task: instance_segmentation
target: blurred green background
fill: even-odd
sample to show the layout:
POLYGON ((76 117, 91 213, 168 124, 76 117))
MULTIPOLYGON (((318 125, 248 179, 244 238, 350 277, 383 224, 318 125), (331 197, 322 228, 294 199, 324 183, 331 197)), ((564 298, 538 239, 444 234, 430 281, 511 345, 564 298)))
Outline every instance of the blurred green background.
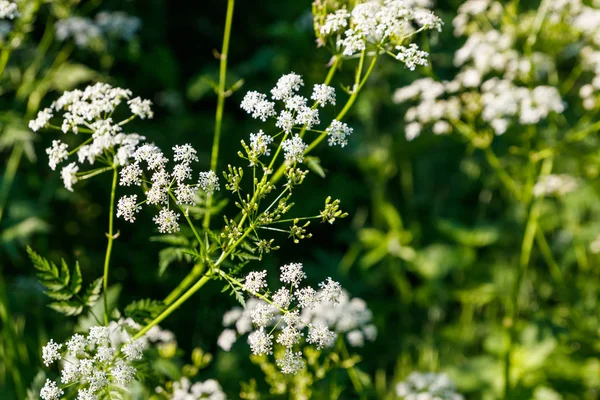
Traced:
MULTIPOLYGON (((393 385, 413 370, 448 372, 467 399, 499 399, 503 388, 503 358, 506 351, 505 306, 512 286, 527 214, 523 207, 511 202, 481 153, 450 137, 425 135, 410 143, 404 137, 404 111, 392 102, 393 91, 421 76, 390 59, 381 62, 347 119, 355 131, 346 149, 321 147, 316 153, 327 173, 325 180, 312 173, 295 198, 299 216, 319 210, 326 195, 339 198, 350 217, 335 224, 313 224, 313 237, 297 245, 285 240, 282 248, 249 267, 273 270, 284 263, 302 262, 313 284, 333 276, 354 296, 367 300, 379 332, 377 341, 357 351, 361 358, 358 368, 368 376, 368 390, 360 396, 352 390, 347 375, 336 375, 337 384, 346 388, 340 398, 382 398, 393 393, 393 385)), ((50 259, 79 260, 84 276, 99 276, 103 264, 109 180, 107 176, 80 184, 73 194, 64 189, 58 173, 48 168, 44 151, 55 134, 42 131, 36 135, 27 130, 28 102, 9 89, 0 92, 0 177, 5 184, 15 145, 24 148, 12 186, 0 189, 7 200, 0 226, 0 399, 19 398, 42 366, 40 348, 49 339, 69 336, 75 323, 45 307, 47 301, 24 251, 27 244, 50 259)), ((563 199, 545 204, 541 222, 561 270, 562 282, 553 281, 542 253, 535 249, 528 272, 514 356, 515 399, 600 399, 599 259, 586 248, 600 230, 599 185, 592 178, 584 188, 563 199)), ((218 78, 218 61, 213 54, 221 45, 226 2, 214 0, 195 2, 156 0, 90 1, 77 5, 78 13, 93 15, 100 10, 122 10, 141 19, 142 24, 135 40, 101 52, 74 50, 69 61, 79 67, 65 74, 71 77, 81 74, 89 81, 106 80, 154 102, 155 119, 133 122, 136 131, 165 148, 187 142, 199 149, 200 165, 209 168, 216 97, 209 82, 218 78)), ((261 127, 240 110, 239 104, 246 90, 268 91, 282 74, 292 71, 302 75, 308 86, 322 81, 330 54, 315 47, 309 0, 268 1, 236 3, 229 59, 228 84, 243 80, 243 87, 226 100, 220 168, 237 161, 240 140, 261 127)), ((188 356, 195 346, 213 354, 215 360, 199 377, 218 379, 231 398, 239 398, 240 382, 255 378, 263 393, 269 392, 259 367, 251 363, 244 345, 227 354, 216 348, 223 313, 237 303, 220 292, 220 285, 208 285, 161 325, 175 333, 180 347, 188 356)), ((159 243, 148 243, 148 232, 155 232, 150 216, 141 214, 134 226, 118 219, 111 275, 119 306, 141 298, 163 298, 192 268, 185 260, 170 264, 159 278, 159 243)), ((439 3, 435 9, 447 24, 442 34, 433 33, 421 44, 432 49, 431 65, 442 70, 451 68, 453 52, 463 43, 451 35, 451 21, 460 0, 439 3)), ((561 162, 580 172, 600 162, 596 141, 565 155, 561 162)), ((36 54, 26 50, 14 53, 2 81, 22 80, 17 71, 23 71, 36 54)), ((49 104, 64 88, 53 82, 41 100, 41 108, 49 104)), ((504 136, 493 144, 500 154, 507 154, 516 141, 504 136)), ((44 24, 33 24, 32 42, 43 37, 44 24)), ((343 70, 339 82, 351 80, 351 69, 343 70)), ((51 66, 42 64, 40 75, 51 66)))

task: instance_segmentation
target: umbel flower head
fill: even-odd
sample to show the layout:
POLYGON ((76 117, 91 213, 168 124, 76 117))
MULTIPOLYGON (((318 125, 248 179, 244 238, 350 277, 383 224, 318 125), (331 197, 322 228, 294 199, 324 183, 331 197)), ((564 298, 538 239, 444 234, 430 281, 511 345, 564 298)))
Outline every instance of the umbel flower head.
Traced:
MULTIPOLYGON (((131 99, 131 92, 125 89, 117 88, 105 83, 98 83, 83 90, 67 91, 47 108, 39 112, 36 118, 28 123, 33 132, 45 128, 50 128, 85 136, 80 144, 72 149, 65 143, 60 140, 52 140, 52 146, 45 150, 49 158, 49 167, 54 170, 60 164, 68 160, 76 154, 77 161, 71 162, 60 171, 66 189, 72 191, 74 183, 95 175, 99 169, 90 169, 94 164, 99 163, 109 167, 123 167, 130 163, 138 146, 146 139, 135 133, 127 133, 123 131, 123 126, 134 118, 152 118, 151 102, 138 97, 131 99), (112 116, 124 101, 128 104, 131 116, 119 122, 113 120, 112 116), (60 119, 58 125, 53 125, 49 122, 55 117, 60 119)), ((137 181, 130 175, 135 175, 134 171, 129 170, 129 184, 137 181)))
POLYGON ((153 217, 160 233, 173 233, 179 231, 179 222, 180 214, 177 209, 183 210, 185 206, 196 206, 200 190, 210 194, 219 189, 219 179, 213 171, 200 172, 195 182, 192 164, 198 161, 197 152, 191 144, 177 145, 173 147, 173 159, 175 163, 170 171, 168 167, 169 159, 165 156, 160 148, 153 144, 144 144, 136 149, 132 156, 134 161, 120 170, 120 186, 146 186, 145 200, 138 201, 137 195, 125 195, 119 199, 117 207, 117 216, 133 223, 135 219, 135 214, 139 212, 144 204, 153 206, 160 205, 161 207, 157 215, 153 217))
MULTIPOLYGON (((305 84, 301 76, 292 72, 281 77, 271 91, 271 97, 255 91, 251 91, 246 94, 240 107, 254 118, 264 122, 270 119, 275 120, 275 126, 283 136, 280 144, 284 152, 284 158, 288 164, 302 163, 304 159, 304 153, 308 147, 300 133, 293 132, 310 131, 321 123, 318 108, 336 104, 335 89, 325 84, 315 84, 310 97, 314 102, 312 106, 308 104, 310 99, 298 93, 305 84)), ((246 154, 239 153, 241 157, 247 159, 252 167, 258 165, 266 167, 260 160, 260 156, 271 156, 271 150, 269 146, 273 145, 275 135, 270 135, 261 129, 259 133, 251 133, 249 145, 243 140, 242 144, 246 154)), ((347 138, 353 130, 344 123, 334 120, 326 129, 329 146, 339 145, 343 148, 347 143, 347 138)))
POLYGON ((40 393, 42 400, 58 400, 64 393, 63 389, 70 386, 75 386, 78 390, 78 399, 97 399, 97 394, 109 392, 114 388, 126 388, 135 379, 137 371, 135 363, 142 359, 144 351, 150 341, 160 340, 164 335, 158 334, 159 328, 139 339, 133 340, 130 335, 130 330, 139 330, 140 326, 130 320, 122 320, 117 323, 113 321, 107 326, 92 326, 86 335, 76 333, 64 343, 58 344, 51 339, 42 349, 42 357, 45 365, 49 366, 56 362, 62 362, 61 369, 60 386, 55 382, 48 379, 40 393))
POLYGON ((346 9, 342 2, 335 3, 333 10, 330 2, 318 0, 313 3, 314 26, 318 45, 330 47, 334 54, 341 54, 348 57, 367 50, 378 51, 384 50, 391 55, 394 50, 398 51, 396 59, 404 63, 411 71, 417 65, 427 65, 427 59, 428 53, 419 49, 414 43, 405 48, 406 41, 420 31, 434 29, 440 31, 442 26, 442 20, 431 11, 417 5, 415 1, 403 0, 370 0, 357 3, 352 10, 346 9))
POLYGON ((240 286, 250 295, 257 298, 249 298, 245 305, 245 309, 235 308, 224 315, 223 324, 226 328, 219 337, 218 345, 228 352, 239 336, 249 333, 248 340, 252 353, 256 355, 272 355, 276 344, 286 349, 276 361, 283 373, 293 374, 304 368, 301 347, 302 339, 320 349, 330 347, 334 344, 337 334, 330 329, 329 320, 312 318, 313 314, 303 321, 300 316, 300 311, 304 312, 328 305, 335 308, 342 300, 346 302, 340 284, 329 278, 320 284, 321 290, 317 291, 309 286, 298 289, 306 277, 301 263, 291 263, 280 267, 280 281, 286 285, 268 295, 267 284, 267 271, 251 271, 240 286))

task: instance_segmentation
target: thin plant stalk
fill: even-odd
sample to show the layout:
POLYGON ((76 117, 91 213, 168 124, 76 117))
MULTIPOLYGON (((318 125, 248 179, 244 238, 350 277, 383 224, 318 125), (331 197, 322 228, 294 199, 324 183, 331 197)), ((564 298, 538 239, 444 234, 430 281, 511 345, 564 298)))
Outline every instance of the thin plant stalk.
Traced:
POLYGON ((118 177, 117 168, 113 167, 113 176, 112 181, 110 202, 109 211, 109 227, 107 235, 108 240, 105 258, 103 278, 103 291, 104 313, 104 319, 105 325, 108 325, 108 298, 107 294, 108 286, 108 277, 113 241, 115 237, 113 230, 114 228, 114 211, 115 201, 116 185, 118 177))
MULTIPOLYGON (((219 82, 217 94, 217 105, 215 117, 215 123, 213 143, 210 168, 212 171, 216 171, 219 152, 220 139, 222 128, 222 123, 225 99, 226 95, 225 90, 227 71, 227 64, 229 56, 229 46, 235 0, 228 0, 225 25, 222 48, 220 55, 219 82)), ((213 198, 212 193, 207 196, 206 207, 203 223, 203 228, 208 229, 210 225, 211 209, 213 198)))

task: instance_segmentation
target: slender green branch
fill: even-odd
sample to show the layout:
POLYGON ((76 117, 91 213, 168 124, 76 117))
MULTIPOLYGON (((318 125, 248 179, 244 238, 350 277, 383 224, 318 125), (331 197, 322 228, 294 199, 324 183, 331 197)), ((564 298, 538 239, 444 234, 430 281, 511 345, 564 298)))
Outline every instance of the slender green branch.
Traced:
POLYGON ((179 284, 179 285, 168 294, 163 301, 164 304, 168 306, 170 305, 186 290, 201 276, 205 269, 205 265, 202 263, 198 263, 194 265, 192 270, 179 284))
MULTIPOLYGON (((530 208, 527 221, 524 235, 521 247, 521 253, 518 267, 510 297, 508 307, 508 338, 509 342, 507 351, 505 355, 504 381, 504 399, 511 399, 511 382, 510 378, 511 372, 511 358, 516 330, 516 326, 519 310, 519 296, 528 267, 531 255, 533 244, 535 238, 539 215, 540 215, 543 197, 539 197, 534 200, 530 208)), ((543 161, 539 176, 542 177, 549 175, 552 169, 553 163, 553 158, 549 157, 543 161)))
POLYGON ((505 186, 513 196, 517 199, 521 199, 521 191, 518 187, 516 181, 510 177, 510 176, 504 169, 501 164, 490 145, 484 149, 484 153, 488 162, 496 172, 499 179, 503 182, 505 186))
POLYGON ((8 160, 0 188, 0 223, 2 220, 3 214, 8 201, 9 192, 17 172, 19 164, 21 160, 23 152, 23 145, 20 143, 16 143, 13 147, 11 154, 8 160))
POLYGON ((113 178, 112 182, 109 212, 109 228, 107 236, 108 242, 106 251, 104 267, 103 284, 104 317, 105 325, 108 325, 108 298, 107 294, 108 286, 108 278, 110 261, 114 236, 113 230, 114 220, 114 213, 115 199, 116 187, 118 176, 118 172, 116 167, 113 167, 113 178))
POLYGON ((189 289, 180 297, 168 307, 158 316, 135 335, 133 339, 138 339, 148 332, 151 328, 159 323, 169 316, 170 314, 182 304, 198 290, 203 286, 210 280, 209 276, 205 275, 200 279, 189 289))
MULTIPOLYGON (((235 0, 228 0, 224 33, 223 38, 222 48, 220 56, 219 82, 217 96, 217 107, 215 117, 215 124, 210 169, 216 172, 219 152, 220 136, 221 136, 224 105, 226 95, 225 90, 227 71, 227 65, 229 54, 229 46, 235 0)), ((212 193, 207 196, 206 209, 203 222, 204 229, 208 229, 210 225, 211 210, 213 195, 212 193)))

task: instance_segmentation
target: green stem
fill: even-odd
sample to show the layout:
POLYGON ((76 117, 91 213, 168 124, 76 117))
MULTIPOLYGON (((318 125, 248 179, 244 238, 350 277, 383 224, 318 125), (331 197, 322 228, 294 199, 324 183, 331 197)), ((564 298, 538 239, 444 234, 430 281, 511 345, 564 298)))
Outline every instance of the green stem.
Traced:
POLYGON ((546 262, 549 268, 549 271, 552 278, 557 285, 563 286, 564 281, 563 280, 562 273, 559 266, 554 257, 542 230, 537 228, 536 233, 536 242, 540 251, 546 262))
POLYGON ((199 280, 189 289, 158 316, 135 335, 133 339, 135 340, 140 338, 146 333, 154 326, 161 322, 166 318, 176 309, 182 304, 198 290, 207 283, 210 279, 210 277, 205 275, 199 280))
POLYGON ((168 306, 170 305, 186 290, 201 276, 205 269, 203 263, 195 264, 192 270, 168 296, 163 300, 163 303, 168 306))
MULTIPOLYGON (((504 399, 511 399, 511 384, 510 380, 511 368, 511 358, 516 330, 516 326, 519 310, 519 296, 528 267, 531 256, 531 253, 536 233, 538 219, 540 214, 543 197, 538 197, 533 202, 530 208, 528 218, 522 243, 518 269, 514 282, 508 306, 508 348, 505 357, 505 365, 504 372, 505 383, 504 399)), ((539 177, 543 177, 549 175, 552 169, 553 163, 553 158, 549 157, 544 160, 540 172, 539 177)))
POLYGON ((498 178, 503 182, 505 186, 516 199, 521 199, 521 192, 516 183, 510 176, 503 168, 499 160, 495 154, 490 146, 489 146, 484 149, 484 153, 488 162, 493 168, 497 174, 498 178))
MULTIPOLYGON (((219 152, 219 148, 225 99, 226 95, 225 90, 230 37, 235 0, 228 0, 224 33, 223 38, 222 49, 220 55, 220 63, 217 107, 215 117, 215 125, 210 168, 212 171, 216 171, 219 152)), ((211 192, 207 198, 206 209, 203 222, 204 229, 208 229, 210 225, 211 210, 213 195, 211 192)))
POLYGON ((114 238, 113 228, 114 222, 114 211, 116 187, 118 176, 117 168, 113 166, 113 176, 110 201, 109 213, 109 228, 107 236, 108 238, 108 242, 106 251, 104 267, 103 284, 104 317, 105 325, 108 325, 108 298, 107 294, 108 286, 108 277, 111 253, 112 251, 112 246, 114 238))
POLYGON ((9 192, 17 172, 18 168, 23 152, 23 147, 20 143, 16 143, 13 148, 6 167, 2 181, 2 184, 0 188, 0 222, 1 222, 8 199, 9 192))

